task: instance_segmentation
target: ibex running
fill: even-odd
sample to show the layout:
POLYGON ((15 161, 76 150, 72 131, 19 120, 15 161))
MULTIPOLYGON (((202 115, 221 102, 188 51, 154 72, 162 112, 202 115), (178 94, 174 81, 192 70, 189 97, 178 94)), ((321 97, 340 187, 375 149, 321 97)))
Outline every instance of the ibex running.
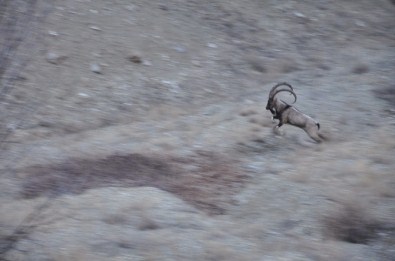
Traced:
POLYGON ((266 110, 270 110, 273 115, 273 119, 279 119, 279 123, 275 127, 276 130, 284 124, 289 124, 300 128, 304 130, 311 138, 317 142, 321 142, 326 139, 319 132, 320 124, 313 119, 307 115, 301 112, 294 107, 279 99, 277 99, 276 95, 281 92, 287 92, 291 93, 294 97, 294 103, 296 102, 297 98, 296 94, 294 93, 293 88, 290 84, 285 82, 277 84, 271 89, 267 103, 266 110), (277 88, 281 86, 285 86, 285 88, 277 88))

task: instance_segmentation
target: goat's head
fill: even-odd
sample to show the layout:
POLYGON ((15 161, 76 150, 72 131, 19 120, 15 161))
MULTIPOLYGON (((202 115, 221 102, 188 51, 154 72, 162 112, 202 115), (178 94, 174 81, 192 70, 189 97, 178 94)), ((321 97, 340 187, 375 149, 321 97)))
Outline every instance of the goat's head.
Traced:
POLYGON ((295 103, 297 99, 297 97, 295 93, 293 91, 293 87, 289 84, 285 82, 281 83, 279 83, 274 86, 271 90, 269 94, 268 101, 266 106, 266 110, 270 110, 273 114, 274 113, 274 109, 273 111, 274 105, 274 99, 277 94, 284 91, 291 93, 294 97, 295 99, 293 103, 295 103), (282 89, 276 89, 281 86, 286 86, 286 89, 280 88, 282 89))

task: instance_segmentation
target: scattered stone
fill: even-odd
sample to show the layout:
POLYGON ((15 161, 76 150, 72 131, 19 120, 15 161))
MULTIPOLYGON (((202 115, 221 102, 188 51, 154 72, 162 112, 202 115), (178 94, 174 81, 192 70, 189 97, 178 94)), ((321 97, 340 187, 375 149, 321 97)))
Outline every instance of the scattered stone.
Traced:
POLYGON ((100 65, 96 63, 92 63, 90 66, 90 70, 95 73, 98 74, 102 74, 101 67, 100 65))
POLYGON ((208 42, 207 47, 212 48, 217 48, 219 47, 215 44, 213 43, 209 43, 208 42))
POLYGON ((366 27, 366 23, 360 20, 356 20, 355 23, 357 26, 362 27, 366 27))
POLYGON ((144 66, 152 66, 152 63, 149 61, 144 60, 142 63, 144 66))
POLYGON ((307 17, 303 14, 299 12, 296 11, 292 13, 297 17, 301 18, 305 18, 307 17))
POLYGON ((52 52, 48 52, 46 55, 46 59, 49 63, 58 65, 59 64, 63 62, 67 57, 68 56, 57 54, 59 53, 52 52))
POLYGON ((49 30, 48 33, 50 36, 58 36, 59 34, 55 31, 53 31, 49 30))
POLYGON ((395 115, 395 109, 390 109, 392 108, 388 109, 384 109, 384 112, 388 113, 392 115, 395 115))
POLYGON ((191 61, 192 65, 193 65, 197 67, 202 67, 202 65, 200 61, 196 60, 193 60, 191 61))
POLYGON ((28 79, 28 76, 23 74, 21 74, 17 76, 16 80, 20 81, 24 81, 28 79))
POLYGON ((90 26, 89 28, 96 31, 101 31, 103 30, 99 27, 95 26, 90 26))
POLYGON ((14 131, 18 128, 18 124, 16 123, 10 123, 6 125, 7 132, 8 131, 12 132, 14 131))
POLYGON ((329 65, 323 64, 319 64, 318 67, 319 68, 323 70, 331 70, 331 67, 329 65))
POLYGON ((165 61, 170 61, 170 57, 168 55, 164 54, 160 54, 162 60, 165 61))
POLYGON ((159 9, 163 10, 164 11, 168 11, 169 10, 167 6, 165 5, 161 5, 163 4, 159 5, 159 9))
POLYGON ((363 64, 358 64, 360 65, 356 65, 352 70, 352 73, 357 74, 363 74, 368 72, 369 71, 369 67, 367 65, 363 64))
POLYGON ((251 57, 247 58, 247 62, 248 61, 250 65, 253 70, 258 72, 263 73, 267 72, 267 68, 265 66, 264 61, 259 59, 255 57, 251 57))
POLYGON ((178 45, 172 48, 174 49, 174 50, 180 53, 185 53, 186 52, 186 48, 182 46, 178 45))
POLYGON ((143 62, 140 56, 136 55, 130 55, 128 58, 128 60, 134 63, 141 64, 143 62))
POLYGON ((46 128, 49 128, 53 126, 54 125, 53 122, 44 120, 42 122, 41 120, 38 124, 38 126, 46 128))
POLYGON ((168 90, 174 93, 179 93, 181 89, 178 83, 175 81, 162 80, 161 83, 170 89, 168 90))
POLYGON ((89 95, 85 93, 80 92, 79 91, 78 96, 86 98, 90 96, 89 95))

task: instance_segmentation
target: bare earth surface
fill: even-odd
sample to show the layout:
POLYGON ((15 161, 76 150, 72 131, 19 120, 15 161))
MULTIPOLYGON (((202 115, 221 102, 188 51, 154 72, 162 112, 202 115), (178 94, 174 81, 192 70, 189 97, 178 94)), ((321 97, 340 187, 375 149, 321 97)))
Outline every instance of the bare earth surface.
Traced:
POLYGON ((192 0, 187 1, 21 0, 0 0, 0 260, 355 260, 395 260, 395 4, 389 0, 333 1, 273 1, 251 0, 220 1, 192 0), (291 82, 299 99, 295 106, 320 122, 322 133, 330 140, 317 145, 301 130, 288 125, 281 127, 281 135, 273 133, 270 113, 265 110, 268 92, 276 82, 291 82))

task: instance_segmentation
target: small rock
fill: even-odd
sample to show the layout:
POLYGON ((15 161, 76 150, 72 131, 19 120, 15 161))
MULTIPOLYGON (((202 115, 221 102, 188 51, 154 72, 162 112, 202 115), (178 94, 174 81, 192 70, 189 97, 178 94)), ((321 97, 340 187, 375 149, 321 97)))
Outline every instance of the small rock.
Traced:
POLYGON ((363 74, 369 72, 369 67, 365 64, 359 64, 353 67, 355 68, 352 69, 352 73, 357 74, 363 74))
POLYGON ((303 14, 299 12, 296 11, 292 13, 297 17, 301 18, 305 18, 306 16, 303 14))
POLYGON ((390 114, 395 115, 395 109, 385 109, 384 112, 386 112, 390 114))
POLYGON ((181 89, 178 83, 175 81, 161 80, 162 84, 169 88, 170 91, 175 93, 179 93, 179 92, 181 89))
POLYGON ((134 63, 141 64, 142 62, 142 60, 140 56, 136 55, 130 55, 128 58, 128 60, 134 63))
POLYGON ((53 52, 48 52, 46 55, 46 59, 49 63, 56 64, 56 65, 62 63, 67 57, 68 56, 58 54, 53 52))
POLYGON ((142 63, 144 66, 152 66, 152 63, 149 61, 144 60, 142 63))
POLYGON ((164 54, 160 54, 161 57, 163 61, 170 61, 170 57, 168 55, 164 54))
POLYGON ((28 76, 24 74, 21 73, 21 74, 17 76, 16 80, 20 81, 24 81, 28 79, 28 76))
POLYGON ((263 73, 267 72, 267 69, 263 60, 260 59, 255 57, 248 57, 247 60, 248 61, 250 65, 253 70, 258 72, 263 73))
POLYGON ((213 43, 209 43, 206 45, 210 48, 217 48, 219 47, 215 44, 213 43))
POLYGON ((366 27, 366 25, 363 21, 359 20, 356 20, 355 23, 357 26, 362 27, 366 27))
POLYGON ((164 11, 168 11, 169 10, 167 6, 165 5, 161 5, 163 4, 159 5, 159 9, 163 10, 164 11))
POLYGON ((182 46, 178 45, 178 46, 173 47, 174 50, 180 53, 182 53, 186 52, 186 48, 182 46))
POLYGON ((90 26, 89 28, 96 31, 101 31, 103 30, 99 27, 95 26, 90 26))
POLYGON ((52 36, 58 36, 59 34, 55 31, 50 31, 52 30, 48 31, 48 34, 52 36))
POLYGON ((90 70, 95 73, 99 74, 103 74, 102 73, 100 65, 96 63, 92 63, 90 66, 90 70))
POLYGON ((38 126, 46 128, 49 128, 53 126, 54 125, 53 122, 49 121, 47 121, 43 120, 45 121, 40 121, 38 124, 38 126))
POLYGON ((78 96, 86 98, 90 96, 89 95, 85 93, 80 92, 79 91, 78 96))
POLYGON ((201 65, 200 61, 196 60, 193 60, 191 61, 192 65, 193 65, 197 67, 202 67, 202 63, 201 65))
POLYGON ((12 132, 16 130, 18 127, 19 126, 15 123, 10 123, 6 125, 7 130, 12 132))

